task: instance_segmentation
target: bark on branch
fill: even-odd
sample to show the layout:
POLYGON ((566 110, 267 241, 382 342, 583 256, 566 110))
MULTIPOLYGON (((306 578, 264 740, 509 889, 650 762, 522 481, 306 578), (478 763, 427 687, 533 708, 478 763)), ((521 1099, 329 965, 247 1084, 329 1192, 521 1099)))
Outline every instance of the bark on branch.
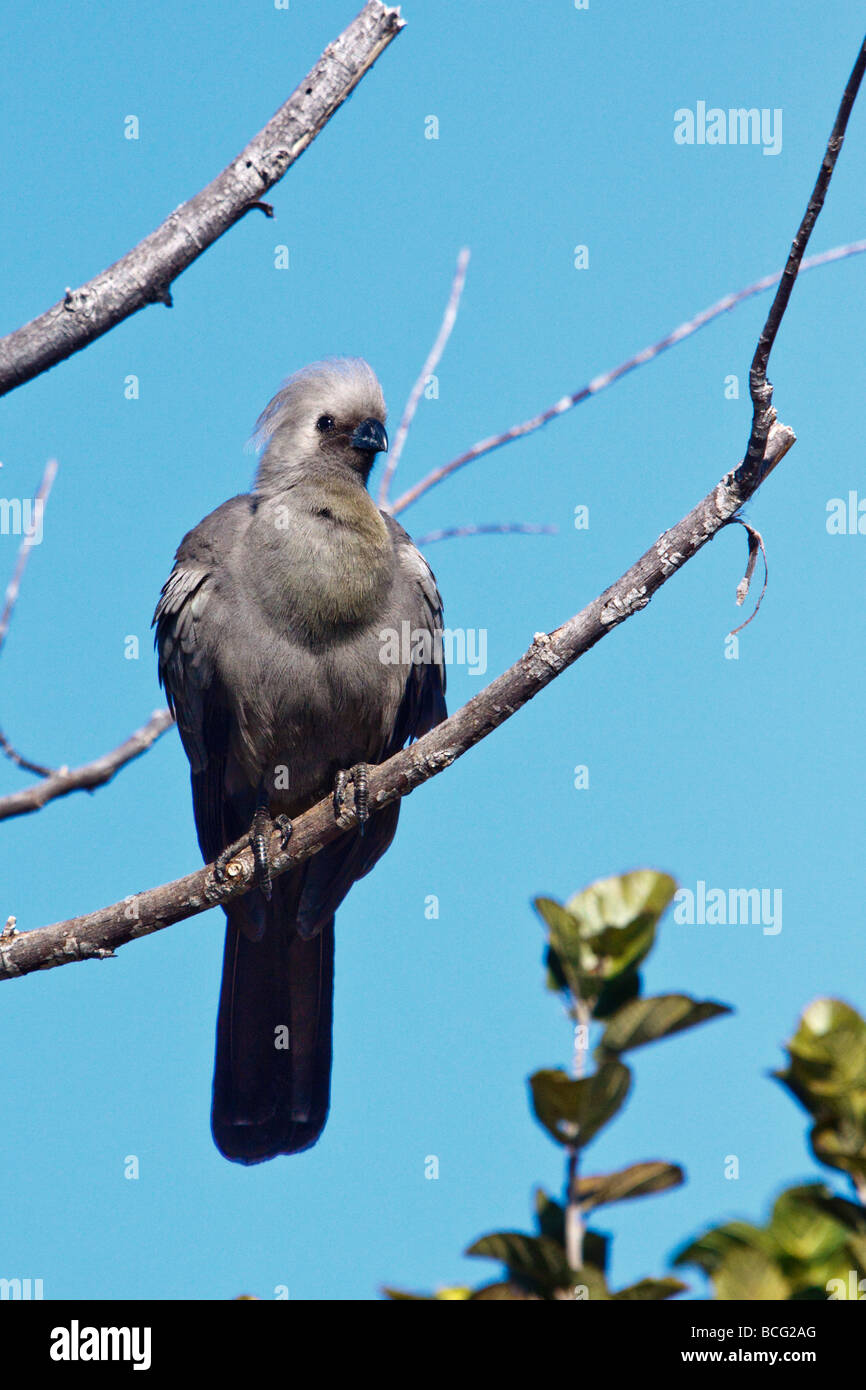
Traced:
POLYGON ((19 791, 0 797, 0 820, 40 810, 47 802, 80 790, 91 791, 109 782, 119 769, 144 753, 175 722, 167 708, 155 712, 145 724, 115 749, 77 768, 47 771, 41 780, 19 791))
POLYGON ((146 305, 157 302, 171 305, 170 285, 198 256, 255 206, 273 212, 261 200, 264 193, 278 182, 321 130, 404 25, 398 9, 370 0, 360 13, 324 53, 298 88, 254 139, 207 187, 179 207, 151 234, 110 267, 77 290, 67 290, 63 299, 39 317, 0 340, 0 395, 5 394, 77 352, 146 305))

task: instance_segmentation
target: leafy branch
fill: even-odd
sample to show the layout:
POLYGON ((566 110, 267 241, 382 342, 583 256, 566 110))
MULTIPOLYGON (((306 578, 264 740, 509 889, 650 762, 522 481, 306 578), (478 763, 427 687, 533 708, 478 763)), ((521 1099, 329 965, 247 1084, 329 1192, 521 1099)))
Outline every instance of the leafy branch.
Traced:
POLYGON ((660 919, 675 895, 676 883, 667 875, 646 869, 595 882, 564 904, 541 897, 534 904, 547 930, 547 987, 561 996, 577 1036, 574 1075, 561 1068, 536 1071, 528 1079, 534 1117, 565 1154, 564 1200, 559 1204, 540 1189, 536 1195, 537 1234, 499 1230, 472 1243, 466 1255, 494 1259, 506 1267, 503 1277, 478 1289, 450 1288, 433 1295, 409 1295, 387 1289, 390 1298, 430 1298, 647 1301, 668 1299, 688 1287, 673 1277, 647 1278, 614 1292, 607 1286, 608 1239, 588 1226, 589 1219, 603 1207, 656 1194, 680 1185, 685 1175, 677 1163, 648 1159, 614 1172, 579 1176, 579 1161, 588 1146, 621 1109, 631 1090, 632 1074, 622 1055, 730 1012, 726 1005, 678 994, 642 997, 639 968, 654 945, 660 919), (591 1025, 602 1028, 594 1053, 595 1071, 583 1076, 591 1025))

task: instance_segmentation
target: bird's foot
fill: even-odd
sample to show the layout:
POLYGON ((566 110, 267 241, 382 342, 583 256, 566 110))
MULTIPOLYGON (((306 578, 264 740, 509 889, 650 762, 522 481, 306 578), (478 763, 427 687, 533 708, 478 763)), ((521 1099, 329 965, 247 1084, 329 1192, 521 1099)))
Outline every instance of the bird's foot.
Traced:
POLYGON ((359 832, 363 835, 369 817, 368 796, 368 765, 361 762, 348 770, 341 770, 336 775, 333 794, 333 806, 335 819, 339 820, 344 809, 346 789, 350 781, 353 785, 353 793, 354 809, 358 820, 359 832))
POLYGON ((271 896, 271 882, 269 848, 272 831, 276 827, 281 831, 281 848, 285 850, 291 837, 293 827, 290 818, 283 813, 273 818, 266 806, 261 805, 257 809, 249 832, 221 852, 214 864, 214 873, 218 882, 224 882, 229 877, 228 866, 237 855, 247 849, 252 848, 254 859, 256 885, 268 900, 271 896))

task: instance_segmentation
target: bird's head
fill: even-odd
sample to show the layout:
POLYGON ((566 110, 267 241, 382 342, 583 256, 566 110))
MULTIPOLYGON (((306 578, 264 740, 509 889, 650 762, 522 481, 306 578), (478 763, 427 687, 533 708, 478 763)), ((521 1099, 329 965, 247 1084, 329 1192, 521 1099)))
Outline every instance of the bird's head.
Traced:
POLYGON ((381 387, 371 367, 361 358, 338 358, 310 365, 290 377, 258 418, 254 439, 263 450, 256 479, 256 490, 261 493, 276 493, 303 481, 317 479, 352 478, 365 485, 378 452, 387 451, 386 409, 381 387))

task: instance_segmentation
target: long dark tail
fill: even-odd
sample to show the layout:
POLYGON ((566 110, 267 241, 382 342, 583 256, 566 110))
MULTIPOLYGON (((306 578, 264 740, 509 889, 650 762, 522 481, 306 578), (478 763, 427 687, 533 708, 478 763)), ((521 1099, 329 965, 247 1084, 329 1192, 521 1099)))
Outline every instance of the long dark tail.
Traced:
POLYGON ((265 925, 260 940, 250 939, 249 896, 229 911, 217 1029, 211 1129, 217 1146, 227 1159, 249 1164, 304 1150, 317 1142, 327 1118, 330 1090, 334 941, 333 916, 310 940, 299 936, 294 926, 298 895, 293 873, 274 882, 272 901, 256 903, 256 916, 263 915, 265 925))

